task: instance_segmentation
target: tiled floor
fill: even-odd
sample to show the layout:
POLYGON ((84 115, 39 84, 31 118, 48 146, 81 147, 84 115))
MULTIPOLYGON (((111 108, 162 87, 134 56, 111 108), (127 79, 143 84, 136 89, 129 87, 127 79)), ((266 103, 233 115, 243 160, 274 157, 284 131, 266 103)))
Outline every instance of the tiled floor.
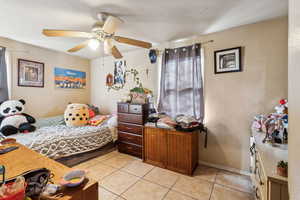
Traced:
POLYGON ((89 170, 89 177, 99 181, 99 200, 253 200, 253 195, 251 189, 250 177, 240 175, 217 169, 204 166, 199 166, 195 171, 193 177, 186 176, 181 174, 149 165, 134 157, 115 151, 105 155, 91 160, 74 167, 76 168, 89 170))

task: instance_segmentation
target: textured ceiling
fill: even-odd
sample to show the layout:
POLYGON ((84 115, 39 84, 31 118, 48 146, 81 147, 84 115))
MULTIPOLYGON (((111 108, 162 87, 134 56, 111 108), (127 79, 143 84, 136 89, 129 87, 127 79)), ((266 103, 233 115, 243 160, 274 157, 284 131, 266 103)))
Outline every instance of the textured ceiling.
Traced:
MULTIPOLYGON (((42 28, 57 29, 64 29, 88 31, 96 20, 96 13, 101 12, 106 12, 111 13, 120 17, 126 22, 117 30, 117 35, 131 37, 155 43, 165 42, 201 34, 214 32, 240 25, 247 24, 280 16, 288 15, 288 0, 2 0, 0 8, 0 36, 35 45, 65 52, 83 40, 76 38, 47 38, 41 34, 42 28)), ((101 55, 102 48, 100 47, 97 51, 92 51, 88 47, 74 54, 88 58, 94 58, 101 55)), ((121 51, 126 51, 134 48, 125 45, 119 45, 121 51)))

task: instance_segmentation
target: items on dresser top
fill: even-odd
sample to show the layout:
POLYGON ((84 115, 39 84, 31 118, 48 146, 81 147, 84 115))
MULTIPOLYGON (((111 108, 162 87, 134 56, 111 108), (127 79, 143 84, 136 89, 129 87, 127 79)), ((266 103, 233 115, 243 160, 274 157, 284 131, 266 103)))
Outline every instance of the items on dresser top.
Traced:
POLYGON ((278 175, 277 170, 277 166, 279 161, 283 160, 284 161, 288 161, 288 155, 287 144, 263 143, 264 133, 259 132, 252 128, 252 136, 250 139, 251 143, 250 152, 252 162, 251 163, 251 168, 252 176, 251 174, 252 181, 256 191, 256 198, 262 200, 288 200, 288 178, 278 175))
POLYGON ((118 103, 118 148, 119 152, 130 154, 142 158, 142 151, 143 145, 142 141, 143 133, 143 126, 148 116, 148 104, 138 104, 122 103, 118 103))

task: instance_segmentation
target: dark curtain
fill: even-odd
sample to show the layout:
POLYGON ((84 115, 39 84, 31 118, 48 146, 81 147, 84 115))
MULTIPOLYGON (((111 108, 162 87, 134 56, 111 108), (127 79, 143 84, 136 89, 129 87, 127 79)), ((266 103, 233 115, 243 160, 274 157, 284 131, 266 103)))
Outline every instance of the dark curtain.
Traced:
POLYGON ((176 115, 181 114, 192 116, 201 121, 203 121, 204 115, 204 108, 203 85, 202 79, 201 58, 201 44, 195 44, 195 45, 173 49, 166 49, 163 54, 161 71, 160 92, 159 98, 158 109, 160 112, 164 112, 172 117, 176 117, 176 115))
POLYGON ((5 57, 5 48, 1 48, 0 46, 0 102, 8 100, 8 91, 7 74, 7 69, 5 57))

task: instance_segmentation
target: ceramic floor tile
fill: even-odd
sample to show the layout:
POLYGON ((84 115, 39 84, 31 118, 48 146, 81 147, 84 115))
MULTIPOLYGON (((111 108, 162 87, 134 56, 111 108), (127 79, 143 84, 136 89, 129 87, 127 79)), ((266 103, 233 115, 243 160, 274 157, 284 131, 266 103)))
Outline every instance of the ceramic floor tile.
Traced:
POLYGON ((164 186, 169 188, 173 186, 176 181, 179 177, 180 175, 169 170, 164 169, 156 167, 151 171, 144 177, 143 177, 144 179, 157 184, 164 186))
POLYGON ((73 167, 71 168, 76 169, 88 169, 86 168, 90 167, 91 164, 86 162, 84 162, 80 164, 73 167))
POLYGON ((102 161, 104 161, 116 156, 120 155, 121 154, 117 151, 113 151, 111 152, 106 154, 98 157, 94 159, 101 162, 102 161))
POLYGON ((193 177, 195 178, 209 181, 214 182, 216 178, 216 176, 218 172, 218 170, 214 168, 209 167, 201 165, 200 164, 194 172, 193 177))
POLYGON ((252 192, 252 187, 250 177, 243 175, 233 173, 225 171, 221 171, 217 174, 216 179, 216 183, 235 189, 245 192, 252 192))
POLYGON ((164 199, 165 200, 195 200, 195 199, 182 194, 171 190, 171 192, 170 190, 164 199))
POLYGON ((125 191, 131 186, 139 180, 139 178, 135 176, 125 172, 119 171, 117 171, 112 174, 104 178, 101 182, 101 186, 108 190, 113 192, 114 193, 119 195, 123 193, 125 191))
POLYGON ((87 168, 88 172, 88 176, 94 179, 99 181, 103 179, 105 177, 109 175, 118 170, 118 169, 111 167, 100 163, 98 164, 87 168))
POLYGON ((131 162, 135 160, 133 157, 121 154, 116 156, 103 161, 102 162, 103 164, 111 166, 119 169, 123 167, 131 162))
POLYGON ((199 200, 209 200, 212 189, 213 183, 209 182, 210 181, 201 180, 194 178, 190 178, 180 177, 172 189, 180 193, 190 196, 199 200))
POLYGON ((253 195, 248 193, 242 192, 228 188, 227 187, 216 184, 215 183, 211 198, 211 200, 247 200, 254 200, 254 196, 253 195))
POLYGON ((125 192, 122 196, 123 197, 128 200, 159 200, 163 199, 163 198, 168 191, 168 189, 159 185, 143 180, 140 180, 134 185, 125 192))
POLYGON ((121 169, 123 171, 125 171, 132 174, 137 176, 142 177, 146 174, 152 169, 155 167, 151 165, 150 165, 139 160, 135 160, 137 161, 134 161, 128 164, 121 169))
POLYGON ((101 187, 99 187, 99 200, 114 200, 118 198, 118 196, 107 190, 101 187))

